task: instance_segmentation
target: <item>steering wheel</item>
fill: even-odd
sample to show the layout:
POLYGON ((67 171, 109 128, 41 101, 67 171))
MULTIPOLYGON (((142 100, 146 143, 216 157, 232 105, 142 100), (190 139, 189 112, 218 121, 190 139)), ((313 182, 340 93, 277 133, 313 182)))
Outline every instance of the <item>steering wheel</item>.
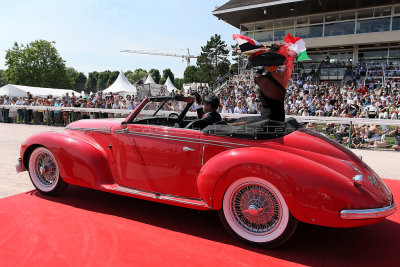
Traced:
POLYGON ((178 118, 179 118, 179 114, 177 113, 171 113, 168 115, 167 122, 169 126, 171 117, 176 116, 178 118))
POLYGON ((192 126, 196 120, 195 120, 191 122, 184 127, 184 129, 192 129, 192 126))
POLYGON ((174 112, 175 113, 170 113, 168 117, 168 119, 173 116, 179 117, 179 114, 174 112))

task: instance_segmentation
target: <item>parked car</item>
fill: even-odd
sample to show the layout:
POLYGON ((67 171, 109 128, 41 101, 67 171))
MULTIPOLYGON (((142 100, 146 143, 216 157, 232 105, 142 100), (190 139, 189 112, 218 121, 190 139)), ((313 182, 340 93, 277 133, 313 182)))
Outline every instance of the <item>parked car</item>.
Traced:
POLYGON ((295 230, 299 221, 311 224, 333 227, 353 227, 374 224, 395 212, 396 208, 391 192, 378 175, 364 162, 349 150, 326 137, 311 130, 302 129, 294 119, 278 122, 263 120, 257 116, 226 120, 208 126, 202 130, 190 129, 194 118, 187 113, 194 101, 193 97, 148 97, 126 118, 83 120, 69 124, 62 133, 46 132, 33 135, 22 144, 17 171, 28 171, 33 184, 40 193, 47 195, 57 195, 63 192, 68 184, 72 184, 114 193, 193 209, 218 211, 223 225, 234 237, 250 243, 271 247, 277 246, 288 240, 295 230))

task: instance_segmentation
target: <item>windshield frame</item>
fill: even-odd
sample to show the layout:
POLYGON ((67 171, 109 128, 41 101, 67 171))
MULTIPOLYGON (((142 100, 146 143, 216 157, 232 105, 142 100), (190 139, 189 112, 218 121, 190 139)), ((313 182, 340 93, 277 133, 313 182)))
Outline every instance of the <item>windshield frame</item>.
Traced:
MULTIPOLYGON (((152 116, 153 117, 155 116, 168 101, 178 101, 185 102, 187 103, 185 107, 179 114, 179 119, 183 119, 186 114, 194 102, 195 98, 191 96, 184 96, 179 95, 175 96, 168 96, 150 97, 146 97, 133 111, 122 123, 122 124, 126 124, 133 123, 136 119, 139 113, 145 108, 148 103, 153 102, 162 102, 162 103, 152 116)), ((177 113, 176 111, 173 113, 177 113)))

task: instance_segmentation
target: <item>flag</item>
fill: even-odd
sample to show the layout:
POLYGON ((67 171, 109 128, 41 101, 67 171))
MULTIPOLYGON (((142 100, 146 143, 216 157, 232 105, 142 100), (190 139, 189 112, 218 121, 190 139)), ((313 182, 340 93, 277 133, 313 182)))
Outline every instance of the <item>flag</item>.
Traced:
POLYGON ((233 34, 233 38, 237 43, 242 53, 248 55, 253 55, 258 52, 263 51, 268 51, 268 49, 263 45, 257 41, 250 38, 246 36, 239 34, 233 34))
POLYGON ((296 53, 298 57, 298 61, 311 60, 308 56, 306 52, 305 42, 300 38, 298 37, 294 37, 292 36, 288 33, 284 39, 284 40, 289 46, 289 48, 288 49, 293 51, 296 52, 296 53))

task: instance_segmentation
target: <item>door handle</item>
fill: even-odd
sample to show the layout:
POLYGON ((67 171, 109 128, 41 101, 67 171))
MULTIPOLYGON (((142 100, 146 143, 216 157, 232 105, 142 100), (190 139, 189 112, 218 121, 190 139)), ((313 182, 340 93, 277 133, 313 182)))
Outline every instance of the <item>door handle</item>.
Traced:
POLYGON ((184 145, 183 150, 184 152, 191 151, 195 151, 195 149, 185 146, 184 145))

